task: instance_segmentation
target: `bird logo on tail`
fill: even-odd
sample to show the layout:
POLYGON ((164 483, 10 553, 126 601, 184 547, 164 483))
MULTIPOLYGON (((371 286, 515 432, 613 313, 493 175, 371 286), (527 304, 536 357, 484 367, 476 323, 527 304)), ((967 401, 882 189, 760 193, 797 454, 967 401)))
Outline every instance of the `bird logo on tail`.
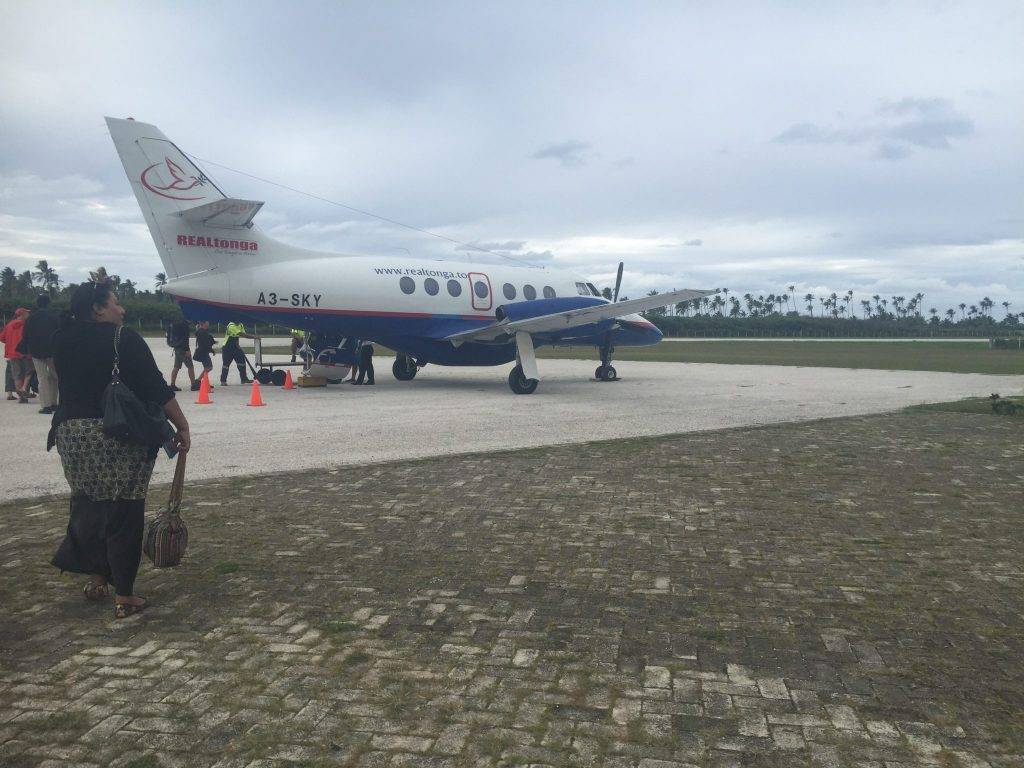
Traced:
POLYGON ((169 157, 165 157, 164 163, 155 163, 146 168, 140 176, 140 180, 147 189, 156 194, 169 199, 184 201, 193 201, 202 199, 207 195, 189 196, 185 194, 197 187, 205 185, 206 180, 205 176, 187 176, 180 166, 173 161, 169 157), (164 185, 159 184, 159 171, 152 172, 161 165, 165 167, 168 174, 172 180, 170 184, 164 185))

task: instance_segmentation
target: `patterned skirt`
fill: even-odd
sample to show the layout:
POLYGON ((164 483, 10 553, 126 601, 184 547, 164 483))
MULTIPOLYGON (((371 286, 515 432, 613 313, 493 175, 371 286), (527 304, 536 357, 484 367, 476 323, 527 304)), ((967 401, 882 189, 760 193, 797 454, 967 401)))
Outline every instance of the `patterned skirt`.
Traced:
POLYGON ((93 501, 112 500, 134 500, 145 499, 155 461, 144 447, 121 442, 102 433, 102 419, 71 419, 58 425, 56 436, 56 445, 66 477, 73 495, 83 494, 93 501))

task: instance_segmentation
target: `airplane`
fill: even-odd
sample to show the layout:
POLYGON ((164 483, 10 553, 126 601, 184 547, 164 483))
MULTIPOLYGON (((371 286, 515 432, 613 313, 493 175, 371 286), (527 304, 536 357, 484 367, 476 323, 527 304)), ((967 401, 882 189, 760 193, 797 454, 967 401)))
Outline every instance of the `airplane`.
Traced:
POLYGON ((586 277, 544 267, 323 253, 297 248, 268 237, 252 224, 264 202, 228 197, 199 167, 155 126, 132 119, 106 118, 106 123, 168 276, 162 291, 174 297, 188 320, 219 322, 245 320, 302 329, 326 341, 357 338, 378 343, 396 351, 393 374, 400 381, 411 381, 423 365, 494 366, 516 362, 507 379, 513 394, 533 394, 540 379, 535 352, 539 346, 596 346, 601 362, 594 375, 600 382, 618 379, 611 357, 617 347, 654 345, 663 334, 638 312, 698 299, 716 291, 678 290, 632 300, 617 301, 623 271, 620 263, 611 302, 586 277))

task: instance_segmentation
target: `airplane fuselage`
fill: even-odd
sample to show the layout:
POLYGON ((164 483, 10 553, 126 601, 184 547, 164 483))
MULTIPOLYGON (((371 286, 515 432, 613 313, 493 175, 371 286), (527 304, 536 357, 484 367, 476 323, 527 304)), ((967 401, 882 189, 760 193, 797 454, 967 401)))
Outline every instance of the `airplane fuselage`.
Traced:
MULTIPOLYGON (((455 345, 445 340, 448 336, 495 323, 497 307, 524 301, 576 298, 582 303, 603 303, 594 286, 584 278, 564 271, 540 267, 356 256, 325 257, 319 254, 311 258, 301 258, 247 268, 237 265, 223 272, 216 268, 169 282, 163 290, 176 297, 188 319, 221 322, 244 320, 292 327, 330 336, 354 337, 379 342, 420 361, 450 365, 498 365, 515 359, 515 345, 511 340, 455 345)), ((537 345, 556 344, 598 345, 610 330, 616 347, 655 344, 662 337, 657 328, 637 314, 574 328, 555 334, 538 334, 537 345)))

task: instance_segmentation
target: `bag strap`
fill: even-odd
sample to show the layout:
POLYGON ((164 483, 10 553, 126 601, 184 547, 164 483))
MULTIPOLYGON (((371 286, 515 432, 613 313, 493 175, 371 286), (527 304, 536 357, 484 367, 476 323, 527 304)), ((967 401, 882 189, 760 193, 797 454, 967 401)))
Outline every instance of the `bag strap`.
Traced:
POLYGON ((121 335, 122 326, 118 325, 115 330, 114 343, 114 360, 112 370, 112 379, 119 379, 119 343, 121 335))
POLYGON ((175 511, 180 507, 184 482, 186 459, 186 454, 180 451, 177 456, 177 460, 169 498, 168 509, 175 511))

